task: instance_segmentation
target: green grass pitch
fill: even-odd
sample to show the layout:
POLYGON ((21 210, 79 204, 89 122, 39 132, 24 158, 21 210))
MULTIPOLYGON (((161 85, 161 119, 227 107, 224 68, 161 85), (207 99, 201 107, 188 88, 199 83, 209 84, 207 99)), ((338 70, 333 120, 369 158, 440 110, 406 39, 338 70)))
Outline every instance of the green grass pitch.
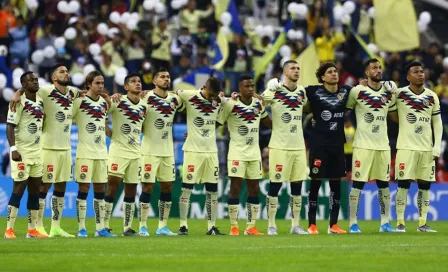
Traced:
MULTIPOLYGON (((90 238, 59 238, 39 240, 35 239, 25 239, 26 227, 26 218, 17 218, 15 228, 18 239, 12 240, 0 239, 0 271, 187 271, 288 271, 340 271, 447 271, 448 233, 448 222, 428 222, 439 233, 416 233, 416 222, 407 222, 407 233, 378 233, 379 221, 360 221, 360 227, 365 233, 358 235, 330 235, 326 234, 327 222, 317 222, 321 235, 313 236, 289 235, 290 221, 278 220, 277 225, 280 236, 250 237, 246 236, 232 237, 227 235, 222 237, 206 236, 206 220, 189 220, 190 235, 186 237, 156 237, 154 234, 157 223, 156 219, 150 219, 148 225, 152 237, 130 237, 102 238, 94 237, 94 219, 86 220, 90 238)), ((77 220, 72 218, 62 218, 62 227, 74 235, 77 231, 77 220)), ((112 219, 112 226, 114 233, 119 234, 122 228, 122 219, 112 219)), ((229 230, 229 220, 218 220, 218 227, 227 234, 229 230)), ((171 230, 178 231, 178 219, 173 219, 168 222, 171 230)), ((268 224, 264 219, 257 222, 258 229, 265 232, 268 224)), ((348 221, 342 221, 340 226, 348 230, 348 221)), ((242 235, 245 222, 240 220, 240 231, 242 235)), ((136 231, 138 223, 136 218, 134 224, 136 231)), ((307 222, 302 220, 301 225, 305 226, 307 222)), ((49 218, 45 222, 49 227, 49 218)))

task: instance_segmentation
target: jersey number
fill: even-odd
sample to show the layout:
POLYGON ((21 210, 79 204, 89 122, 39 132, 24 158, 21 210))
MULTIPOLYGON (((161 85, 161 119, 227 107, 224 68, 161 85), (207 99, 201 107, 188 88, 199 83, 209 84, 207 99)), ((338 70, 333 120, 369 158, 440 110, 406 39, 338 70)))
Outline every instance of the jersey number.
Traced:
POLYGON ((216 167, 215 168, 214 176, 217 177, 218 177, 219 173, 219 169, 220 168, 216 167))

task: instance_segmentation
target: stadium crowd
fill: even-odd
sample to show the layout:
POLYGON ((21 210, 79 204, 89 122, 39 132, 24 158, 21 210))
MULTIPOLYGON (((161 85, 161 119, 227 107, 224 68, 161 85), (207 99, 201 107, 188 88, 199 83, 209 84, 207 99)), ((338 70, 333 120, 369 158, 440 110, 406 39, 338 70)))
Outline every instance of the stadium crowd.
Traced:
MULTIPOLYGON (((0 60, 0 73, 10 74, 17 68, 36 71, 42 79, 49 82, 49 70, 55 63, 63 63, 68 67, 74 84, 83 87, 79 77, 87 66, 93 66, 105 75, 105 87, 111 93, 124 92, 123 87, 115 82, 116 73, 124 66, 129 73, 141 73, 144 89, 152 89, 153 72, 162 66, 169 69, 173 84, 197 68, 212 66, 212 53, 220 20, 215 18, 216 2, 208 0, 174 1, 152 1, 125 1, 115 0, 81 1, 74 12, 66 12, 58 0, 28 1, 11 0, 3 2, 0 12, 0 45, 3 45, 0 60)), ((290 58, 295 59, 314 41, 320 62, 335 61, 339 70, 340 84, 355 85, 364 77, 363 61, 367 59, 368 55, 347 26, 335 20, 334 1, 314 0, 293 1, 235 0, 240 20, 244 26, 244 34, 234 34, 228 42, 229 56, 221 70, 227 79, 227 92, 236 90, 236 80, 241 74, 253 72, 263 55, 271 48, 279 29, 287 20, 290 3, 304 3, 309 6, 305 19, 293 19, 293 29, 300 33, 295 37, 288 35, 285 44, 291 49, 290 58), (257 28, 260 24, 267 25, 264 32, 257 28)), ((414 59, 425 64, 426 85, 437 93, 441 102, 443 124, 448 124, 448 77, 443 64, 444 53, 440 44, 432 43, 427 47, 398 53, 378 52, 384 60, 385 79, 393 80, 399 87, 408 85, 403 68, 414 59)), ((358 0, 351 18, 351 25, 366 43, 374 40, 373 21, 371 12, 372 0, 358 0)), ((257 84, 257 92, 261 93, 264 89, 264 83, 274 77, 281 77, 282 55, 277 54, 257 84)), ((346 120, 347 141, 346 152, 348 159, 352 151, 350 135, 354 134, 355 127, 354 120, 346 120)), ((8 97, 3 90, 0 100, 0 122, 4 123, 6 119, 8 97)), ((391 123, 389 127, 389 135, 393 147, 397 136, 397 126, 391 123)), ((269 141, 269 130, 265 129, 261 133, 261 149, 265 148, 269 141)), ((13 77, 9 77, 5 86, 16 89, 13 77)), ((448 151, 438 162, 442 165, 448 162, 448 151)), ((185 118, 181 113, 176 122, 185 122, 185 118)), ((305 127, 305 139, 308 135, 309 121, 305 127)), ((267 161, 267 151, 263 156, 267 161)), ((220 139, 227 139, 225 134, 220 139)))

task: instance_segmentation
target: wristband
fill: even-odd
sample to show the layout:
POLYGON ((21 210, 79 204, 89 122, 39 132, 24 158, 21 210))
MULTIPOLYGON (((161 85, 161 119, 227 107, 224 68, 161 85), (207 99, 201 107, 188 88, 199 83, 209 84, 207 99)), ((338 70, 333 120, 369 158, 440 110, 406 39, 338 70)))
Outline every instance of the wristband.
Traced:
POLYGON ((10 152, 12 152, 17 151, 17 150, 16 146, 11 146, 10 148, 10 152))

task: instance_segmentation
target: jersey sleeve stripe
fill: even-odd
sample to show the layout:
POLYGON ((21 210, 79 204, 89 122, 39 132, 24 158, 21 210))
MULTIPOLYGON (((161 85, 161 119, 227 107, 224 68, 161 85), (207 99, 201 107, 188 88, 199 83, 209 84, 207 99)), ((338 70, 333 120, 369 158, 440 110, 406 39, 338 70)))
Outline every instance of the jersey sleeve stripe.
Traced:
POLYGON ((431 115, 433 116, 441 114, 441 112, 439 111, 436 112, 431 115))

